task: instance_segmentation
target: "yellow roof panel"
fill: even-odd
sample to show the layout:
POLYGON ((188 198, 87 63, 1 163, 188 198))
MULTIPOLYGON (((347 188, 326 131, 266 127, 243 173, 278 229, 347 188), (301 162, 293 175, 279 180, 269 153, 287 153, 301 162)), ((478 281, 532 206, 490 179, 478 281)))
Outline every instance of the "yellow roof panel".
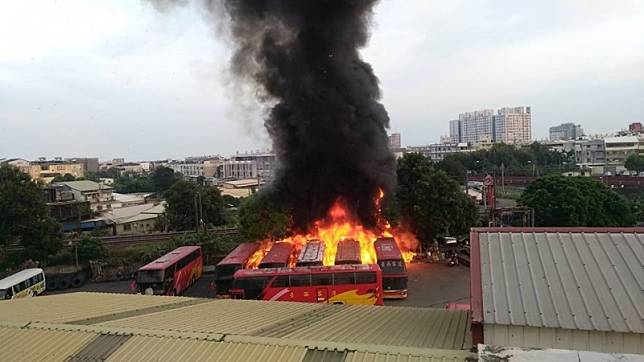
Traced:
POLYGON ((153 307, 180 303, 184 303, 194 298, 154 296, 98 293, 70 293, 56 295, 0 301, 0 320, 7 321, 33 321, 57 323, 66 323, 104 316, 153 307))
POLYGON ((186 339, 175 339, 140 336, 135 336, 130 339, 110 356, 106 361, 286 361, 302 361, 307 349, 303 347, 276 346, 244 343, 236 343, 220 342, 186 339))
POLYGON ((321 305, 306 303, 272 302, 237 300, 214 300, 209 302, 182 308, 101 323, 98 325, 125 327, 193 332, 206 332, 228 334, 251 334, 271 326, 276 323, 290 320, 304 315, 322 307, 321 305))
POLYGON ((62 361, 67 360, 73 355, 87 345, 90 341, 96 337, 96 334, 92 333, 64 331, 55 331, 32 329, 21 329, 9 327, 0 327, 0 360, 7 361, 62 361))

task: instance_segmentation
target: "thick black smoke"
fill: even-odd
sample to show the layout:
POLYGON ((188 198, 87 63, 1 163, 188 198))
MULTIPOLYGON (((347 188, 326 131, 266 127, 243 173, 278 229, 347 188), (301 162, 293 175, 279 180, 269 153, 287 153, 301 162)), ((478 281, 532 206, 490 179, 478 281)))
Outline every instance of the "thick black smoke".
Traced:
POLYGON ((389 117, 383 105, 378 102, 380 95, 378 81, 370 65, 361 59, 358 50, 366 44, 373 6, 378 1, 240 0, 226 0, 224 6, 235 48, 231 69, 238 80, 255 82, 259 99, 270 107, 265 123, 280 165, 272 187, 266 191, 292 214, 295 226, 303 229, 312 221, 325 215, 332 203, 341 196, 366 226, 374 226, 376 212, 373 201, 381 187, 385 192, 393 190, 395 160, 388 147, 386 130, 389 126, 389 117))

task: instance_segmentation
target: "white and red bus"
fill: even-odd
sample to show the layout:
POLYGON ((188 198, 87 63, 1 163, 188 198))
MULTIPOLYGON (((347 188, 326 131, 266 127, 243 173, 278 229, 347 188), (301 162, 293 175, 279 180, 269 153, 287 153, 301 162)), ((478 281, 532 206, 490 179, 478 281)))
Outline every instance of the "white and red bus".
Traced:
POLYGON ((259 269, 266 268, 278 268, 285 267, 289 266, 289 262, 294 251, 294 244, 287 242, 280 242, 273 244, 271 248, 261 261, 258 266, 259 269))
POLYGON ((276 301, 286 301, 333 304, 348 304, 383 305, 382 286, 382 275, 378 265, 357 265, 344 265, 309 267, 256 269, 243 269, 236 272, 231 294, 232 298, 276 301))
POLYGON ((343 239, 338 243, 336 253, 335 261, 335 265, 356 264, 361 264, 361 257, 360 246, 359 242, 353 239, 343 239))
POLYGON ((217 294, 224 295, 228 293, 232 283, 235 272, 240 269, 246 268, 248 261, 260 247, 260 244, 256 242, 251 242, 240 244, 215 266, 215 281, 217 294))
POLYGON ((135 280, 136 286, 136 290, 141 293, 163 295, 179 295, 184 291, 202 276, 203 268, 203 258, 200 246, 182 246, 172 251, 142 267, 137 271, 135 280))
POLYGON ((324 261, 325 244, 319 240, 309 240, 304 246, 301 250, 297 261, 296 266, 322 266, 324 261))
POLYGON ((401 252, 395 240, 396 239, 390 238, 378 238, 374 243, 377 262, 382 272, 383 284, 384 299, 402 299, 407 297, 407 286, 408 278, 405 263, 401 252))

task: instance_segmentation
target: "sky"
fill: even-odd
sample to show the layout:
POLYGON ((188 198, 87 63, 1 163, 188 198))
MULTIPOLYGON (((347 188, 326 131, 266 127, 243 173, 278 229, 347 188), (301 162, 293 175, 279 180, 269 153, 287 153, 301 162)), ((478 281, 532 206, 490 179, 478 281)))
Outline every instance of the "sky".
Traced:
MULTIPOLYGON (((131 161, 217 154, 225 155, 271 147, 259 113, 250 122, 239 120, 235 100, 226 84, 230 46, 216 34, 216 25, 197 3, 159 13, 148 1, 108 0, 27 0, 6 2, 0 14, 0 157, 100 157, 102 161, 121 156, 131 161)), ((545 139, 548 127, 564 122, 580 123, 588 133, 609 133, 626 127, 632 121, 644 121, 644 0, 596 1, 484 1, 384 0, 375 8, 369 45, 360 51, 364 59, 372 65, 381 82, 383 102, 391 118, 391 132, 401 132, 403 146, 434 143, 449 132, 448 121, 467 111, 508 106, 532 105, 532 137, 545 139)))

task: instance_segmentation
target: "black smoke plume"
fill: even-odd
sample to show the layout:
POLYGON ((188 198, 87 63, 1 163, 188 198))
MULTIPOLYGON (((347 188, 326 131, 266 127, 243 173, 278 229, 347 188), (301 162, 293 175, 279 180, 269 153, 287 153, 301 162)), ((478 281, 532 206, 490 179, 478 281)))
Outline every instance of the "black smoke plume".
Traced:
POLYGON ((228 0, 223 3, 235 51, 231 64, 232 74, 240 81, 254 81, 259 99, 270 107, 264 122, 280 165, 272 186, 266 190, 268 196, 285 207, 292 216, 296 228, 305 229, 311 221, 324 216, 337 197, 341 197, 366 226, 374 226, 376 222, 374 200, 380 187, 386 192, 393 190, 395 161, 388 147, 386 130, 389 126, 389 116, 380 101, 379 83, 370 65, 360 58, 359 49, 367 43, 369 24, 376 1, 296 0, 228 0))

